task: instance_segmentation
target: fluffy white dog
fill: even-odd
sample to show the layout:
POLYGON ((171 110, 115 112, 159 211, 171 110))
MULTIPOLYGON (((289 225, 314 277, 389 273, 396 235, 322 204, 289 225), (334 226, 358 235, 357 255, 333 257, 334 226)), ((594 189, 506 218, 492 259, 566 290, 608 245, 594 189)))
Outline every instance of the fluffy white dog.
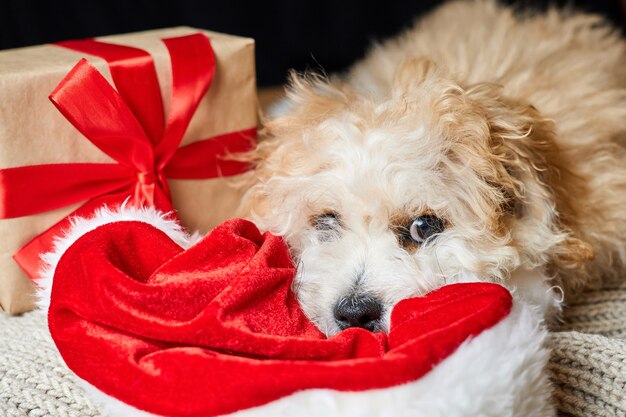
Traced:
POLYGON ((246 198, 254 220, 262 227, 286 237, 299 267, 294 289, 307 315, 329 336, 351 325, 384 332, 388 327, 391 308, 401 299, 422 294, 445 283, 478 279, 503 283, 527 298, 546 307, 556 295, 550 288, 562 288, 566 300, 579 289, 597 283, 601 278, 623 276, 626 260, 626 46, 619 34, 596 16, 552 10, 542 14, 521 14, 490 0, 448 3, 420 21, 405 34, 375 47, 343 77, 292 76, 286 112, 266 122, 265 138, 249 158, 256 163, 255 181, 246 198))

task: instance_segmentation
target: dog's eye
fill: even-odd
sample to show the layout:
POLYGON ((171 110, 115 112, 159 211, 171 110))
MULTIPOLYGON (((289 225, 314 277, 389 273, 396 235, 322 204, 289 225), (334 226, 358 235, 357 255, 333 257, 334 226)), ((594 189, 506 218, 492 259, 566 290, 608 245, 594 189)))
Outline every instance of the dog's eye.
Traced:
POLYGON ((445 228, 445 221, 442 219, 433 215, 422 215, 413 220, 408 229, 411 240, 417 243, 422 243, 427 239, 435 235, 443 232, 445 228))
POLYGON ((337 213, 332 211, 328 211, 316 216, 312 217, 311 222, 312 226, 317 230, 322 231, 331 231, 336 229, 341 226, 341 222, 337 213))

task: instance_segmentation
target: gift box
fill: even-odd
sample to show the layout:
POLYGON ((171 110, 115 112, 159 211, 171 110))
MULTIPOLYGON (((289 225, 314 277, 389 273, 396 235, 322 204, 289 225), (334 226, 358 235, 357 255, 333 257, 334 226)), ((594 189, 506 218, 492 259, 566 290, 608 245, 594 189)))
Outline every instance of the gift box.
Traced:
POLYGON ((35 305, 33 280, 40 266, 39 254, 49 250, 54 236, 68 226, 72 215, 86 216, 102 204, 115 205, 155 206, 164 211, 173 210, 186 228, 203 232, 235 214, 241 195, 241 188, 234 186, 249 167, 230 156, 253 147, 257 121, 253 40, 185 27, 181 27, 0 51, 0 237, 0 306, 3 311, 14 314, 30 310, 35 305))

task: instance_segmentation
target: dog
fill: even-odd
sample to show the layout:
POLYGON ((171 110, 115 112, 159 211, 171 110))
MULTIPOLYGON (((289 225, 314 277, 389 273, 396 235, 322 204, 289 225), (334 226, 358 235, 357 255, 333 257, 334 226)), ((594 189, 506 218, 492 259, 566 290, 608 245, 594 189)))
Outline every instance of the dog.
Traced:
POLYGON ((624 276, 626 257, 626 43, 617 31, 596 16, 551 8, 543 13, 524 12, 487 0, 447 2, 400 36, 374 46, 365 57, 344 74, 329 77, 313 74, 292 74, 281 113, 265 121, 262 141, 246 158, 255 165, 244 207, 260 227, 285 237, 298 267, 293 289, 307 316, 328 336, 350 327, 387 332, 393 306, 402 299, 421 295, 447 283, 477 280, 501 283, 536 304, 549 317, 559 310, 561 296, 566 304, 581 289, 624 276))

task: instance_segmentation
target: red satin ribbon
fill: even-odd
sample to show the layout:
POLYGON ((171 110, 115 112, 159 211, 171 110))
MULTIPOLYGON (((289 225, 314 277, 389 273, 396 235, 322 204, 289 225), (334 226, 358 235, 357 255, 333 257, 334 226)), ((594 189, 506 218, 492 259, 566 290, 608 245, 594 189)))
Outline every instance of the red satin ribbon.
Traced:
POLYGON ((81 59, 50 95, 50 99, 60 112, 92 143, 118 163, 82 163, 35 165, 0 170, 0 219, 20 217, 44 212, 86 201, 80 208, 28 243, 14 255, 14 259, 32 279, 40 269, 39 255, 51 249, 52 241, 69 223, 69 217, 88 215, 103 204, 118 205, 130 197, 129 204, 137 206, 155 206, 166 213, 172 210, 170 192, 166 179, 199 179, 234 175, 248 170, 247 164, 225 159, 228 154, 246 151, 252 147, 256 132, 255 128, 230 133, 201 141, 179 148, 180 142, 201 99, 209 88, 215 72, 215 57, 209 39, 200 34, 162 40, 170 53, 172 73, 172 87, 170 111, 166 121, 163 110, 163 103, 153 60, 147 52, 136 48, 100 42, 92 39, 63 42, 57 45, 106 59, 116 89, 85 59, 81 59))

